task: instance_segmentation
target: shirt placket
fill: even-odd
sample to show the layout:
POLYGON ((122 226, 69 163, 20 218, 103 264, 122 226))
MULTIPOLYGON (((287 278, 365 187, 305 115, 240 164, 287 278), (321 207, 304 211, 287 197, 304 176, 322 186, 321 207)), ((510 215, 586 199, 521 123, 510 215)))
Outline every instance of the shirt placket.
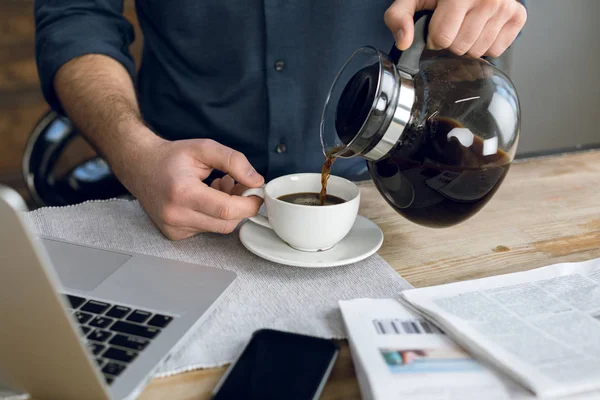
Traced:
POLYGON ((265 31, 266 37, 265 60, 267 92, 269 97, 269 126, 268 143, 269 159, 267 177, 273 177, 285 173, 290 166, 295 164, 294 155, 298 147, 296 143, 298 139, 297 130, 297 102, 293 80, 293 53, 290 46, 294 39, 294 23, 290 19, 294 15, 293 11, 288 9, 290 5, 283 1, 277 0, 264 0, 265 14, 265 31))

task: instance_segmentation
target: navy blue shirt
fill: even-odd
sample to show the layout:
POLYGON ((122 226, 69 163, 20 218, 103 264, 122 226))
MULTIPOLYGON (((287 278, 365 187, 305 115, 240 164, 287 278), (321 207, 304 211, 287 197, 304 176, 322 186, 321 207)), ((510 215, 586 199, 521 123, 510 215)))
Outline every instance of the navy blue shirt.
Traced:
MULTIPOLYGON (((143 54, 138 74, 128 48, 134 38, 133 28, 122 15, 123 0, 35 0, 37 62, 44 96, 53 109, 61 111, 52 83, 54 75, 61 66, 72 58, 86 54, 102 54, 114 58, 126 68, 136 82, 141 110, 144 118, 157 134, 169 139, 210 138, 244 153, 259 172, 269 179, 288 173, 320 171, 323 159, 319 136, 320 117, 327 92, 337 72, 355 49, 369 44, 387 52, 393 43, 393 36, 384 24, 383 15, 393 0, 178 0, 136 0, 136 10, 144 38, 143 54)), ((365 161, 356 158, 336 161, 332 173, 354 179, 365 178, 365 161)))

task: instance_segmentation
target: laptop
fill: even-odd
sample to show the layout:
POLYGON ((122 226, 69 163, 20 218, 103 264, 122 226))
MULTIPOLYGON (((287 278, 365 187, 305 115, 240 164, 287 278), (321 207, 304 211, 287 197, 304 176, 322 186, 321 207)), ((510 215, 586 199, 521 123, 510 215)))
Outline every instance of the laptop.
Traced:
POLYGON ((29 232, 20 212, 26 208, 22 198, 12 189, 0 185, 0 384, 39 399, 82 400, 136 398, 160 364, 168 359, 170 351, 199 326, 235 279, 235 273, 209 267, 121 251, 114 251, 79 245, 44 237, 35 237, 29 232))

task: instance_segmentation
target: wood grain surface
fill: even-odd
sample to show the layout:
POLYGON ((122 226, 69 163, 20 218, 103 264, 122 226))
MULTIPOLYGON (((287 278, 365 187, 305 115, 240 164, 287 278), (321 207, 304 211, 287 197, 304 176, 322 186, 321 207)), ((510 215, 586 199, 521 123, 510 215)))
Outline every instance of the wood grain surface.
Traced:
MULTIPOLYGON (((385 202, 371 183, 362 185, 361 214, 375 221, 385 233, 385 241, 379 253, 397 272, 417 287, 427 286, 526 270, 560 262, 585 260, 600 257, 600 152, 596 151, 519 162, 513 165, 503 185, 488 205, 471 219, 456 227, 437 230, 417 226, 397 215, 385 202)), ((225 367, 196 371, 152 381, 139 398, 145 400, 172 399, 209 399, 211 391, 225 371, 225 367)), ((341 340, 342 352, 321 398, 325 400, 343 400, 361 399, 347 343, 341 340)))

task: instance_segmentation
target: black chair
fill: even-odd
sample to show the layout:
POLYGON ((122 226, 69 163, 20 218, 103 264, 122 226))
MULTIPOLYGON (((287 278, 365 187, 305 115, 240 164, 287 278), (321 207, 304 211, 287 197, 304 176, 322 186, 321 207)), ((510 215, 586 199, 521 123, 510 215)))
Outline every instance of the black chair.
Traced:
POLYGON ((96 199, 106 199, 128 195, 127 191, 114 175, 105 161, 100 156, 94 156, 85 160, 69 170, 66 174, 57 174, 57 164, 64 152, 69 151, 68 146, 76 137, 81 137, 68 118, 59 115, 53 111, 48 111, 36 125, 27 142, 22 168, 23 176, 29 191, 36 206, 59 206, 70 205, 96 199))

